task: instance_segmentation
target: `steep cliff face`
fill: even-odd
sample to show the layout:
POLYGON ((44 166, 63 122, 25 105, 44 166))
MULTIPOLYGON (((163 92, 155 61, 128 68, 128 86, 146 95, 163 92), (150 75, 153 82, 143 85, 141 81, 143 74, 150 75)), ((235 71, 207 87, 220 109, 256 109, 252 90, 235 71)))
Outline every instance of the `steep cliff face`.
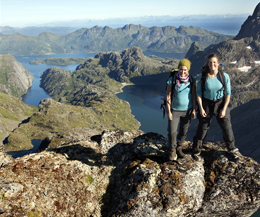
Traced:
POLYGON ((143 134, 139 131, 118 131, 105 131, 100 135, 94 135, 83 141, 71 142, 54 149, 12 160, 1 154, 2 164, 0 168, 0 192, 1 196, 0 211, 6 216, 122 216, 126 217, 135 216, 176 216, 180 217, 189 216, 229 216, 246 217, 254 213, 260 205, 260 165, 248 157, 240 156, 239 161, 234 161, 227 153, 222 144, 216 144, 208 143, 203 146, 202 157, 199 161, 194 161, 191 156, 191 145, 188 141, 184 145, 187 158, 169 162, 165 158, 166 154, 167 138, 154 133, 143 134))
POLYGON ((12 55, 8 54, 6 55, 0 55, 0 90, 5 93, 19 97, 25 94, 32 85, 33 77, 30 72, 27 71, 12 55))
POLYGON ((240 30, 238 34, 238 35, 234 38, 238 40, 244 38, 248 37, 252 37, 257 40, 260 40, 260 28, 259 30, 260 22, 260 2, 256 7, 254 11, 252 16, 249 16, 247 20, 245 21, 240 30))

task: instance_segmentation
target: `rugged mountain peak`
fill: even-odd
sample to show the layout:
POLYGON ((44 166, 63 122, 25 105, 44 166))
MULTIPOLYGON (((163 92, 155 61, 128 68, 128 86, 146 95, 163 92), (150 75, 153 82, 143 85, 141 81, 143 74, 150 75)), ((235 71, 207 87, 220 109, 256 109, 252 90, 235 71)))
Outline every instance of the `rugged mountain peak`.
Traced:
POLYGON ((190 48, 186 54, 185 58, 189 59, 189 57, 190 57, 197 52, 201 50, 199 46, 198 41, 197 43, 196 41, 192 43, 190 48))
POLYGON ((260 15, 260 2, 256 7, 253 13, 253 17, 257 18, 258 17, 259 19, 260 15))
POLYGON ((141 29, 145 28, 147 27, 143 27, 143 26, 139 24, 139 25, 130 24, 126 24, 122 29, 123 30, 136 30, 134 31, 138 30, 137 31, 141 29))
POLYGON ((135 60, 138 61, 136 60, 140 60, 144 59, 144 56, 142 50, 138 47, 134 47, 127 49, 123 50, 121 55, 122 59, 127 59, 131 57, 135 60))
POLYGON ((238 40, 244 38, 248 37, 252 37, 257 40, 260 40, 260 2, 256 7, 254 11, 252 16, 249 16, 242 26, 238 34, 234 39, 238 40))

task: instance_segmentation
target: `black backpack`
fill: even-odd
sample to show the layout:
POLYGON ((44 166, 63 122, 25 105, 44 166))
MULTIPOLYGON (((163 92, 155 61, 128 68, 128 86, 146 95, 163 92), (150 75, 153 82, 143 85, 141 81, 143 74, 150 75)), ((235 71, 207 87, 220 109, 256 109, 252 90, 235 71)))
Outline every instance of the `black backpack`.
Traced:
MULTIPOLYGON (((177 74, 179 70, 177 69, 173 69, 170 73, 170 75, 168 79, 169 81, 169 78, 172 78, 172 82, 171 95, 171 103, 174 96, 174 92, 176 83, 176 72, 177 74)), ((163 111, 163 118, 165 118, 165 113, 167 102, 165 98, 161 104, 160 109, 164 110, 163 111)), ((190 74, 189 79, 189 81, 192 87, 193 83, 193 78, 190 74)), ((167 89, 167 83, 166 85, 166 91, 167 89)))

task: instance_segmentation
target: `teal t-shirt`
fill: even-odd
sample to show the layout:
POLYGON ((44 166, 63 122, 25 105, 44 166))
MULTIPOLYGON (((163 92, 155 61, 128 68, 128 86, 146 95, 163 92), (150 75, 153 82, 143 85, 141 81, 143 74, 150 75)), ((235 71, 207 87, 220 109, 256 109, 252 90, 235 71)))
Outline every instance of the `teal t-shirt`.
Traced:
MULTIPOLYGON (((223 86, 220 79, 219 75, 215 76, 217 77, 208 77, 206 81, 204 93, 204 95, 203 97, 210 100, 217 100, 223 97, 224 95, 224 89, 222 88, 223 86)), ((224 76, 226 84, 226 95, 231 95, 231 88, 230 79, 227 73, 224 73, 224 76)), ((201 79, 202 75, 199 75, 198 80, 197 88, 196 93, 198 95, 202 95, 201 79)))
MULTIPOLYGON (((173 110, 180 111, 185 111, 190 109, 193 107, 192 102, 192 98, 191 87, 190 82, 185 83, 181 83, 180 86, 179 90, 174 89, 173 98, 171 105, 171 107, 173 110)), ((172 87, 172 77, 170 77, 166 83, 172 87)))

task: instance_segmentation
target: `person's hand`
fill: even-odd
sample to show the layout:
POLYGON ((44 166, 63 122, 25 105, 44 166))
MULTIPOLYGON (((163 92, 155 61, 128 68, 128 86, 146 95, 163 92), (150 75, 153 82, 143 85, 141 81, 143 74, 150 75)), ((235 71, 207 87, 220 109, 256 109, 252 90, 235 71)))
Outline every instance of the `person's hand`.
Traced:
POLYGON ((194 108, 192 111, 191 118, 194 119, 196 118, 196 110, 194 108))
POLYGON ((202 117, 206 117, 207 115, 207 114, 203 108, 201 109, 200 110, 200 114, 202 117))
POLYGON ((171 122, 172 120, 172 112, 169 112, 168 114, 168 118, 171 122))
POLYGON ((226 114, 226 110, 224 109, 223 108, 220 112, 219 116, 220 118, 224 118, 226 114))

